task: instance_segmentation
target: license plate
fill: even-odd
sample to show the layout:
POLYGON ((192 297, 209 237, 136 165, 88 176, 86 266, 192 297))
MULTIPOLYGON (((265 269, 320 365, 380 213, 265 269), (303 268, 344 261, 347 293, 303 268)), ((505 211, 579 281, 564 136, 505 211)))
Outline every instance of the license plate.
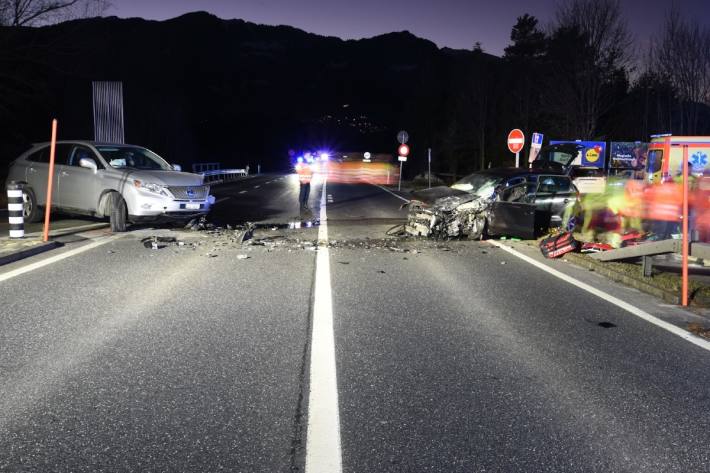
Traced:
POLYGON ((186 203, 185 206, 186 209, 200 209, 200 204, 198 203, 186 203))

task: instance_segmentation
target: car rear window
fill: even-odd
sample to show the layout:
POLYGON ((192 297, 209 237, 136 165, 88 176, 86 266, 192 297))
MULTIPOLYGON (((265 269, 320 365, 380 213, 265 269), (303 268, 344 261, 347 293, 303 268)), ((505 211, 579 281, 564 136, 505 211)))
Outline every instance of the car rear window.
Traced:
POLYGON ((40 163, 49 163, 49 147, 44 147, 32 153, 26 158, 28 161, 40 163))
POLYGON ((569 192, 571 189, 571 180, 565 176, 539 176, 538 181, 538 186, 537 193, 556 193, 569 192))
MULTIPOLYGON (((67 164, 70 150, 72 145, 65 143, 57 143, 55 150, 55 164, 60 165, 67 164)), ((49 163, 50 159, 50 146, 46 146, 30 154, 27 158, 28 161, 40 163, 49 163)))

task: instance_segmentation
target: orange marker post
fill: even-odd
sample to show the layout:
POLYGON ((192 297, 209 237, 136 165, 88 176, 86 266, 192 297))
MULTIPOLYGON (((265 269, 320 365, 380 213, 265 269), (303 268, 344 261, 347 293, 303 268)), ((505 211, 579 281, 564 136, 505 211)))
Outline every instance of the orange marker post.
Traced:
POLYGON ((683 145, 683 193, 682 228, 682 291, 681 302, 684 307, 688 305, 688 266, 689 244, 689 207, 688 203, 689 197, 688 154, 688 145, 683 145))
POLYGON ((50 156, 50 160, 48 174, 47 192, 46 197, 45 217, 43 237, 43 241, 47 243, 49 235, 51 202, 53 187, 53 181, 55 158, 57 127, 57 120, 53 118, 52 122, 50 156))

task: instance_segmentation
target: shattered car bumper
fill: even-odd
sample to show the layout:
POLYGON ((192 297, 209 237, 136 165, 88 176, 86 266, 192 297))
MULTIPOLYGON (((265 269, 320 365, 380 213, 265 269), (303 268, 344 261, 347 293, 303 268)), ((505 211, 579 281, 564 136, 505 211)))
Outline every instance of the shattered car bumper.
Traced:
POLYGON ((487 216, 492 200, 481 198, 469 193, 457 191, 447 188, 449 193, 440 188, 429 189, 434 192, 423 192, 409 203, 409 211, 405 231, 408 235, 438 238, 453 238, 465 236, 472 238, 479 238, 483 232, 487 216), (452 194, 447 196, 439 196, 446 193, 452 194), (433 203, 428 197, 434 197, 433 203))

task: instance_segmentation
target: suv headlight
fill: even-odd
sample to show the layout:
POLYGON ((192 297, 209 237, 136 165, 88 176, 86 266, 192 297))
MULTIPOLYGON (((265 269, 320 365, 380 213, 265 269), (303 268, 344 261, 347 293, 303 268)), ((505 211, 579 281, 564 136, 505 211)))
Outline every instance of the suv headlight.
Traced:
POLYGON ((140 189, 142 189, 152 193, 164 196, 168 196, 165 191, 165 187, 161 185, 154 183, 149 182, 145 182, 138 180, 134 180, 134 186, 140 189))

